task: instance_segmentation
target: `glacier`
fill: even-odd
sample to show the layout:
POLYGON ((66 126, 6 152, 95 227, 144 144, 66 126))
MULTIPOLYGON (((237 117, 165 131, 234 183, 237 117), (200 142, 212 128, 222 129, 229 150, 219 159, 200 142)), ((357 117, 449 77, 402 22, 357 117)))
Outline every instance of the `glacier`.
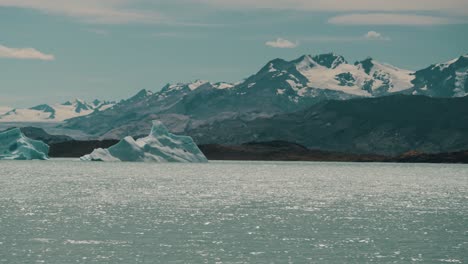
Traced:
POLYGON ((0 160, 47 160, 48 158, 49 146, 41 141, 35 140, 28 138, 23 134, 19 128, 16 128, 0 133, 0 160))
POLYGON ((118 143, 107 149, 97 148, 90 154, 81 157, 81 161, 122 161, 145 162, 208 162, 207 158, 200 150, 191 137, 175 135, 169 132, 165 126, 159 121, 153 121, 153 125, 150 134, 146 137, 136 140, 129 136, 124 138, 118 143))
POLYGON ((88 115, 96 111, 103 111, 112 107, 115 103, 113 102, 96 100, 89 102, 79 99, 75 99, 64 103, 50 104, 42 104, 29 108, 18 108, 0 107, 0 123, 18 122, 51 123, 57 122, 59 123, 69 119, 88 115))

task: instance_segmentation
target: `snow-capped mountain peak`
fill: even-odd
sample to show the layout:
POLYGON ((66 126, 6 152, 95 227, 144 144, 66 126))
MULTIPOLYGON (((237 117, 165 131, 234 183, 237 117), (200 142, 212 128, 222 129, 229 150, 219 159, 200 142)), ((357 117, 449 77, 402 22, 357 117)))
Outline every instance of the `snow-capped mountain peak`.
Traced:
POLYGON ((187 83, 183 83, 181 82, 172 84, 168 84, 161 90, 162 92, 177 91, 187 89, 187 88, 192 91, 210 82, 206 81, 200 80, 195 80, 197 81, 187 83))
POLYGON ((466 63, 467 58, 468 60, 468 55, 463 55, 461 56, 453 59, 444 63, 435 64, 434 68, 438 68, 442 71, 457 64, 463 63, 464 62, 466 63))
POLYGON ((344 57, 340 55, 336 55, 335 53, 330 53, 326 54, 323 54, 315 56, 312 59, 318 64, 325 67, 329 68, 334 69, 340 65, 343 64, 347 64, 347 62, 344 57))
POLYGON ((38 105, 30 108, 29 109, 33 110, 37 110, 45 112, 53 112, 55 111, 50 105, 46 104, 40 104, 42 105, 38 105))
POLYGON ((347 64, 347 63, 346 59, 342 56, 334 53, 328 53, 326 54, 322 54, 313 56, 311 55, 304 55, 297 59, 293 61, 297 66, 299 68, 311 68, 315 66, 321 66, 330 69, 334 69, 341 65, 342 64, 347 64))
POLYGON ((385 63, 381 63, 376 61, 369 57, 362 61, 354 63, 360 69, 361 69, 375 81, 380 81, 380 86, 376 88, 383 92, 387 92, 391 93, 403 91, 409 89, 413 86, 412 82, 414 79, 414 72, 409 70, 401 69, 392 65, 385 63))
POLYGON ((318 63, 309 55, 304 55, 297 59, 298 60, 293 61, 296 66, 296 68, 300 69, 304 69, 311 68, 318 65, 318 63))
POLYGON ((130 101, 141 100, 141 99, 149 97, 153 95, 153 92, 145 89, 142 89, 136 94, 127 100, 130 101))
POLYGON ((218 82, 216 83, 211 83, 212 86, 217 89, 229 89, 235 87, 235 84, 233 84, 225 82, 218 82))
POLYGON ((413 86, 412 82, 414 79, 414 71, 407 70, 399 68, 389 64, 374 61, 374 72, 373 76, 383 81, 389 88, 388 92, 397 92, 409 89, 413 86))
POLYGON ((409 89, 413 86, 411 82, 414 78, 413 72, 397 68, 388 64, 378 62, 370 58, 351 64, 342 56, 334 53, 327 53, 314 56, 308 55, 304 55, 292 61, 287 61, 280 59, 276 59, 269 62, 255 75, 250 77, 240 86, 243 87, 257 89, 269 89, 274 90, 276 95, 288 97, 292 101, 296 102, 299 97, 315 97, 319 95, 328 94, 333 98, 338 96, 340 99, 352 97, 369 97, 383 95, 387 93, 400 92, 409 89))
POLYGON ((235 84, 233 84, 225 82, 218 82, 214 83, 202 80, 195 80, 197 81, 186 83, 167 84, 165 87, 164 86, 161 90, 162 93, 166 93, 172 91, 184 91, 188 92, 196 90, 201 87, 207 85, 211 86, 212 88, 219 89, 227 89, 235 87, 235 84))
POLYGON ((308 56, 304 56, 297 60, 296 67, 297 71, 305 77, 308 81, 307 86, 316 89, 325 89, 348 93, 357 96, 370 96, 368 89, 363 89, 364 86, 368 86, 371 78, 354 65, 349 65, 343 57, 332 53, 328 54, 318 55, 314 57, 308 56))
MULTIPOLYGON (((293 61, 285 61, 281 59, 276 59, 271 61, 256 75, 248 79, 247 87, 257 87, 261 80, 267 78, 269 83, 286 83, 299 97, 310 96, 329 91, 346 94, 352 96, 362 96, 367 97, 403 91, 411 88, 414 77, 413 72, 401 69, 388 64, 378 62, 369 58, 351 65, 343 56, 333 53, 329 53, 314 56, 308 55, 304 55, 293 61), (324 90, 319 93, 318 90, 324 90)), ((271 87, 277 90, 282 90, 276 94, 291 96, 291 93, 285 93, 284 87, 271 87)), ((292 100, 297 100, 292 97, 292 100)))
MULTIPOLYGON (((376 97, 398 93, 424 95, 436 97, 456 97, 468 95, 468 56, 464 55, 445 63, 435 64, 416 72, 406 70, 368 58, 352 64, 348 63, 344 57, 333 53, 313 56, 305 55, 291 61, 276 59, 270 61, 256 73, 241 82, 233 84, 224 82, 213 83, 200 80, 188 83, 167 84, 162 90, 155 93, 146 90, 142 90, 130 99, 122 100, 117 106, 97 100, 90 103, 80 100, 76 100, 57 105, 41 105, 28 109, 14 109, 0 115, 0 121, 9 122, 21 121, 40 122, 62 121, 74 117, 80 117, 93 113, 89 116, 66 121, 71 124, 89 125, 91 119, 96 118, 95 126, 107 122, 110 116, 116 116, 115 122, 124 123, 128 121, 121 115, 131 112, 142 118, 159 114, 175 114, 181 117, 214 118, 219 112, 219 119, 234 113, 255 113, 255 115, 274 114, 286 111, 294 111, 324 100, 345 100, 358 97, 376 97), (112 108, 103 115, 99 112, 108 108, 112 108)), ((180 126, 181 131, 185 128, 180 126)))
POLYGON ((159 119, 164 120, 176 131, 180 131, 230 118, 244 118, 251 119, 304 109, 314 104, 328 100, 346 100, 359 97, 378 97, 397 93, 450 97, 467 95, 468 56, 463 56, 454 61, 443 71, 433 65, 423 70, 415 72, 406 70, 369 58, 350 64, 341 56, 330 53, 315 56, 305 55, 295 60, 274 59, 265 64, 258 72, 250 76, 240 83, 232 84, 197 81, 190 83, 167 85, 161 90, 150 97, 137 102, 124 101, 104 113, 96 112, 87 117, 68 120, 66 126, 70 128, 80 128, 107 136, 114 137, 131 134, 142 134, 142 120, 159 119), (216 89, 230 89, 225 92, 216 89))
POLYGON ((413 94, 433 96, 436 97, 462 97, 468 95, 468 58, 467 54, 446 62, 432 65, 427 68, 415 72, 415 78, 413 82, 414 85, 413 94))
POLYGON ((195 80, 197 81, 188 84, 188 86, 190 90, 194 90, 198 88, 203 85, 208 83, 208 81, 200 80, 195 80))
POLYGON ((87 104, 87 102, 81 99, 77 98, 74 98, 76 99, 65 101, 67 102, 62 103, 62 105, 70 106, 72 105, 83 104, 87 104))

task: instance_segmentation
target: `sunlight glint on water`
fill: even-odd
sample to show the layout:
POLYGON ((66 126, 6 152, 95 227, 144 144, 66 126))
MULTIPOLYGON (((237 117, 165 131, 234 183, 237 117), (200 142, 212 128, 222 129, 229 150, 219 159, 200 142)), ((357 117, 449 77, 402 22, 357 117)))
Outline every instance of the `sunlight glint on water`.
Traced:
POLYGON ((206 164, 87 163, 72 161, 56 160, 47 162, 0 162, 0 263, 75 263, 79 262, 126 263, 339 263, 349 262, 358 263, 372 262, 466 263, 468 259, 468 165, 423 165, 324 163, 298 163, 218 162, 206 164))

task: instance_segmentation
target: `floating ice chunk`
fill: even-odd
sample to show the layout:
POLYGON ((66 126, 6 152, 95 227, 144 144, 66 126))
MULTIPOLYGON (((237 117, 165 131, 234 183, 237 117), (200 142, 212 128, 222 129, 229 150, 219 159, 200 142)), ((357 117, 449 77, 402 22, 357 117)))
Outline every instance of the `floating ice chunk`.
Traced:
POLYGON ((41 141, 33 140, 28 138, 23 134, 19 128, 14 129, 10 130, 0 133, 0 160, 31 160, 35 159, 42 160, 47 160, 48 158, 49 146, 41 141))
POLYGON ((115 145, 107 149, 96 149, 91 154, 83 156, 80 160, 87 161, 127 161, 150 162, 207 162, 207 159, 194 142, 191 137, 185 136, 178 136, 170 133, 164 125, 158 121, 153 121, 153 126, 150 135, 144 138, 139 139, 135 141, 132 137, 126 137, 115 145))

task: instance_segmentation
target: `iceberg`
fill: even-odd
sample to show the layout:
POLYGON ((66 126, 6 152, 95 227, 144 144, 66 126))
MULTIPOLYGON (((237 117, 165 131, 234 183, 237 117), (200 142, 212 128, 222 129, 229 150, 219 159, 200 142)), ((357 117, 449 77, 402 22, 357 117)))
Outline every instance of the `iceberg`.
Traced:
POLYGON ((47 160, 48 158, 49 146, 41 141, 35 140, 28 138, 23 134, 19 128, 16 128, 0 133, 0 160, 31 160, 35 159, 40 160, 47 160))
POLYGON ((180 136, 170 133, 164 125, 159 121, 153 121, 152 129, 149 136, 136 140, 131 137, 126 137, 116 144, 107 149, 97 148, 90 154, 81 157, 81 161, 123 161, 146 162, 208 162, 207 158, 200 150, 190 136, 180 136))

